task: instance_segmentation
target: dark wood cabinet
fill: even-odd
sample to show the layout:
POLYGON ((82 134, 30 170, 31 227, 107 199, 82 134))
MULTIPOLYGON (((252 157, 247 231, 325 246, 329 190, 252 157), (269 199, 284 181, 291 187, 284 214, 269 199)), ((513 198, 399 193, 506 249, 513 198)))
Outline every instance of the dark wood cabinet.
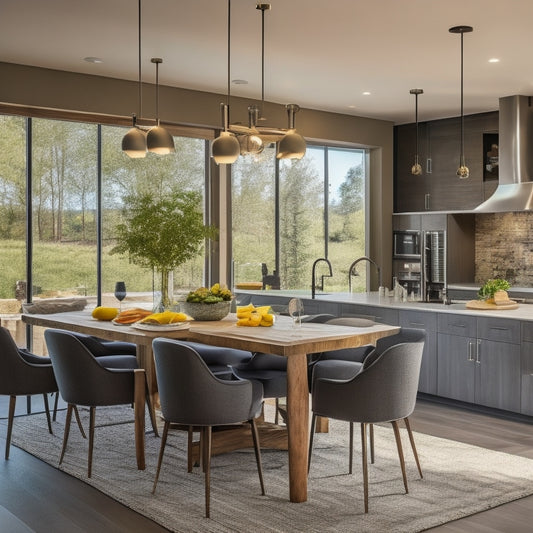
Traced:
POLYGON ((498 131, 498 111, 466 116, 464 120, 464 142, 466 163, 470 170, 470 178, 462 180, 455 175, 459 164, 460 148, 460 118, 458 117, 419 124, 419 158, 424 173, 420 176, 413 176, 411 172, 416 150, 416 124, 406 124, 395 127, 395 164, 394 187, 394 212, 448 211, 473 209, 494 191, 493 183, 487 187, 483 181, 485 158, 483 143, 483 133, 498 131))

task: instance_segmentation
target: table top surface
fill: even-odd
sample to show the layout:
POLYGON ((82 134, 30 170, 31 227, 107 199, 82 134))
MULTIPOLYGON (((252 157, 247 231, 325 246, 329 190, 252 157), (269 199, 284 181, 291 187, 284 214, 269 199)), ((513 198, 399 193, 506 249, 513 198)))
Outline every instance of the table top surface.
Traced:
POLYGON ((310 323, 304 323, 296 328, 289 317, 277 316, 273 327, 245 327, 236 325, 236 316, 231 314, 221 321, 191 321, 188 329, 182 329, 171 331, 153 331, 139 330, 131 326, 117 325, 109 321, 100 321, 92 318, 90 311, 80 311, 54 314, 24 314, 21 319, 26 323, 39 326, 70 330, 97 336, 111 340, 124 340, 143 345, 150 345, 155 337, 161 337, 192 340, 205 343, 284 355, 299 352, 323 351, 374 343, 377 338, 397 333, 400 327, 381 324, 366 327, 357 327, 310 323))

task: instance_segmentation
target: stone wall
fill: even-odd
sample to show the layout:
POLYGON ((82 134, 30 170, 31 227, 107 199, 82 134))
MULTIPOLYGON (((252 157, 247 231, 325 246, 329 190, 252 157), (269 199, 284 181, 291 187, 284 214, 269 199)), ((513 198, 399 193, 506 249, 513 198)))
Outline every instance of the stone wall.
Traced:
POLYGON ((533 213, 525 212, 519 213, 505 213, 483 214, 476 215, 475 230, 475 282, 481 284, 491 278, 505 278, 514 286, 523 287, 533 287, 533 213))

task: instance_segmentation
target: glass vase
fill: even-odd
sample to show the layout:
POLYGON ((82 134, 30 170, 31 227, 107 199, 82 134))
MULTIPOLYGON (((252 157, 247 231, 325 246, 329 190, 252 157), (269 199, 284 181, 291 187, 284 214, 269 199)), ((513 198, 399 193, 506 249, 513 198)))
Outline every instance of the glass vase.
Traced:
POLYGON ((162 312, 166 310, 174 310, 175 303, 173 293, 174 286, 173 285, 173 270, 165 270, 158 271, 160 286, 159 284, 160 290, 158 294, 154 295, 154 312, 162 312))

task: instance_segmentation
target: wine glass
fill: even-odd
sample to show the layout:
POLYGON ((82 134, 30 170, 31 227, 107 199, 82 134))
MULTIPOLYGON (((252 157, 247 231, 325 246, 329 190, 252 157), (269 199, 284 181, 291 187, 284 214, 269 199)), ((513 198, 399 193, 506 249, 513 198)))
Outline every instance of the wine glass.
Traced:
POLYGON ((296 327, 301 326, 301 317, 304 311, 303 302, 298 298, 292 298, 288 304, 288 314, 292 317, 293 321, 293 326, 296 327))
POLYGON ((120 281, 115 283, 115 290, 114 294, 117 299, 118 301, 119 299, 119 314, 121 311, 122 300, 124 300, 127 294, 126 291, 126 286, 124 281, 120 281))

